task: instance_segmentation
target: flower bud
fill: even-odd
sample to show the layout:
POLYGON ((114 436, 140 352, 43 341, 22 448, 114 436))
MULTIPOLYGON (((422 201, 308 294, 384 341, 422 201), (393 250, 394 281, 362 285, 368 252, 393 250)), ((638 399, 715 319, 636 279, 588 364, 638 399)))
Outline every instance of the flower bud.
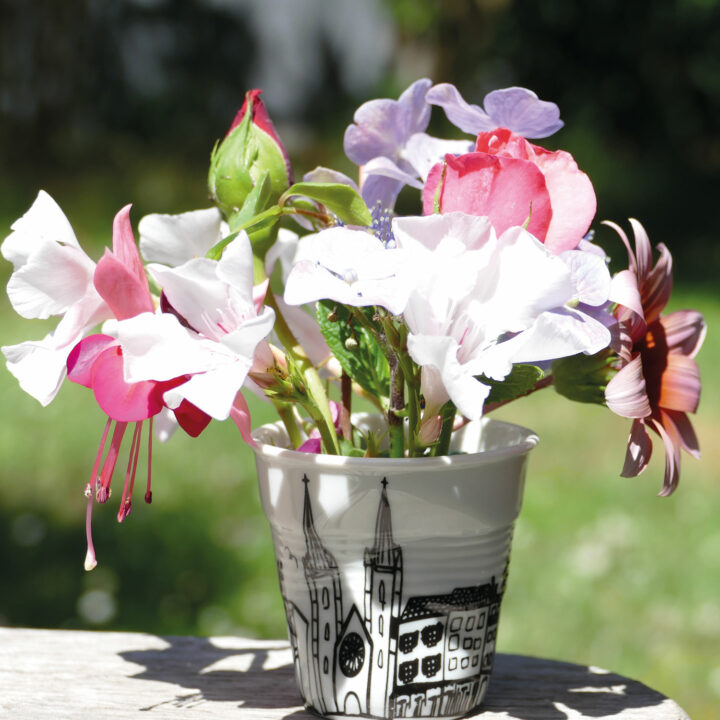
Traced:
POLYGON ((433 444, 438 440, 442 429, 442 417, 439 415, 431 415, 423 420, 418 431, 418 439, 421 445, 426 446, 433 444))
POLYGON ((293 182, 293 175, 288 155, 272 123, 260 96, 261 90, 251 90, 246 93, 245 100, 225 137, 213 150, 208 179, 209 192, 213 200, 227 218, 241 210, 248 196, 256 185, 267 180, 269 193, 264 207, 256 208, 257 213, 274 203, 293 182))

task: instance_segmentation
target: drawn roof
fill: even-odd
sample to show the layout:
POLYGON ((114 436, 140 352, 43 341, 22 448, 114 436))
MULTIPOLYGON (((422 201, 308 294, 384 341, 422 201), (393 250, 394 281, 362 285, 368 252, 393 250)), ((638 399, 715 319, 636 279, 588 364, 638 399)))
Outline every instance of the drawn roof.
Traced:
POLYGON ((444 595, 418 596, 410 598, 401 616, 401 620, 408 620, 426 617, 435 617, 444 616, 455 611, 463 611, 475 609, 489 605, 498 600, 498 590, 497 585, 494 581, 481 586, 473 586, 453 589, 451 593, 444 595))
POLYGON ((319 537, 315 528, 308 488, 309 480, 306 475, 302 478, 305 485, 304 497, 303 526, 307 550, 302 562, 307 570, 322 570, 337 569, 337 563, 334 557, 325 547, 319 537))

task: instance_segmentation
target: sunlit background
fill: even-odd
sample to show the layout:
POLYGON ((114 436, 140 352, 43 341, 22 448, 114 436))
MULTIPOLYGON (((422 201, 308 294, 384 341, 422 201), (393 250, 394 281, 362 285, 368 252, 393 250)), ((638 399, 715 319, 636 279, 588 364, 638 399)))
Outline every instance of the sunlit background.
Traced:
MULTIPOLYGON (((147 212, 175 212, 207 206, 206 172, 212 142, 225 132, 247 89, 258 86, 293 160, 297 177, 319 163, 353 173, 342 153, 342 134, 358 104, 374 97, 395 97, 418 76, 455 83, 471 103, 498 86, 522 85, 559 104, 566 127, 543 145, 569 150, 593 181, 598 198, 598 219, 639 217, 655 242, 665 242, 674 254, 677 288, 671 309, 692 305, 706 313, 710 333, 699 359, 705 390, 696 424, 704 456, 700 463, 685 457, 680 488, 672 499, 657 499, 663 467, 660 441, 650 468, 638 480, 619 479, 628 424, 599 407, 572 406, 547 392, 505 410, 502 416, 538 429, 542 442, 532 459, 525 504, 518 526, 499 638, 500 650, 603 666, 638 679, 675 698, 695 720, 714 720, 720 703, 720 414, 720 344, 714 331, 720 321, 718 210, 720 182, 720 3, 715 0, 657 0, 653 3, 496 0, 118 0, 114 2, 0 0, 0 223, 5 229, 30 206, 39 188, 47 189, 65 211, 83 245, 96 260, 109 240, 112 216, 130 201, 135 224, 147 212)), ((49 408, 41 409, 2 367, 0 375, 3 415, 0 445, 0 624, 42 627, 138 630, 160 634, 243 634, 279 638, 285 631, 268 529, 259 507, 251 456, 230 424, 214 424, 196 441, 179 434, 154 452, 153 506, 138 502, 125 525, 116 524, 114 498, 94 516, 99 568, 84 574, 84 488, 104 424, 102 415, 85 389, 67 384, 49 408)), ((45 335, 48 326, 16 317, 7 301, 0 301, 0 342, 6 345, 45 335)), ((610 231, 599 228, 597 237, 620 266, 625 255, 610 231)), ((430 130, 447 136, 452 130, 439 114, 430 130)), ((255 425, 273 417, 265 407, 255 407, 255 425)), ((410 192, 400 198, 405 211, 419 209, 410 192)))

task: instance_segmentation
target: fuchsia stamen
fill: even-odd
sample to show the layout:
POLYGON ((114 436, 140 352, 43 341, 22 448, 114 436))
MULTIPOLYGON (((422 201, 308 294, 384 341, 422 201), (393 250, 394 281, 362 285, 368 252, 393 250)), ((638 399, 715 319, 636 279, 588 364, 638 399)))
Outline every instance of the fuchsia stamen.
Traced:
POLYGON ((109 431, 110 425, 112 421, 109 417, 102 435, 100 444, 93 467, 91 472, 90 479, 86 486, 85 491, 88 501, 86 516, 86 528, 87 550, 84 566, 86 571, 92 570, 97 564, 92 537, 92 510, 93 498, 97 484, 97 474, 102 455, 109 431))
POLYGON ((147 471, 147 487, 145 495, 145 502, 149 504, 152 502, 151 479, 151 465, 152 451, 153 429, 153 424, 154 418, 150 416, 149 421, 148 448, 147 471))
POLYGON ((117 516, 118 522, 123 522, 130 512, 132 507, 131 499, 133 490, 139 455, 142 425, 142 421, 136 422, 130 449, 122 497, 117 516))
POLYGON ((123 437, 128 423, 124 422, 116 421, 111 442, 111 446, 100 473, 100 479, 102 487, 106 492, 108 491, 118 456, 123 437))

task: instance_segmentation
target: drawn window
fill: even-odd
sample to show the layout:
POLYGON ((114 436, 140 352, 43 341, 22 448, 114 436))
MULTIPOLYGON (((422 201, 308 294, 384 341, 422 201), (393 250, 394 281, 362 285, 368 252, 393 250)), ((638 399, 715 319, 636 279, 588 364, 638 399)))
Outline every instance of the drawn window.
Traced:
POLYGON ((458 631, 460 628, 462 624, 462 617, 455 617, 451 622, 450 626, 450 630, 454 632, 458 631))
POLYGON ((464 669, 468 667, 469 663, 469 658, 467 657, 463 657, 461 661, 461 668, 464 669))
POLYGON ((378 667, 382 668, 383 666, 383 653, 381 649, 378 654, 378 667))
POLYGON ((436 655, 423 658, 422 661, 422 672, 425 677, 433 677, 441 668, 441 654, 436 654, 436 655))
POLYGON ((459 647, 459 636, 456 632, 456 634, 451 635, 448 641, 448 650, 457 650, 459 647))
POLYGON ((322 605, 324 609, 325 609, 329 608, 330 602, 329 596, 329 592, 327 587, 324 587, 322 591, 322 605))
POLYGON ((324 637, 325 641, 329 641, 330 639, 330 627, 329 623, 326 623, 324 629, 324 637))
POLYGON ((383 580, 381 580, 379 584, 378 591, 378 598, 381 605, 382 606, 384 606, 385 602, 385 584, 383 580))
POLYGON ((476 638, 473 644, 473 649, 478 649, 481 647, 482 643, 482 639, 483 638, 480 637, 476 638))
MULTIPOLYGON (((400 636, 399 642, 401 653, 409 653, 414 650, 417 645, 419 634, 417 630, 410 633, 406 633, 400 636)), ((424 636, 423 639, 424 642, 424 636)))
POLYGON ((399 669, 399 677, 402 683, 407 684, 412 683, 418 672, 418 660, 416 659, 411 661, 407 661, 400 664, 399 669))
POLYGON ((323 674, 327 674, 329 670, 329 664, 327 656, 326 656, 323 661, 323 674))
POLYGON ((463 639, 463 649, 468 650, 468 649, 472 649, 473 644, 473 640, 471 637, 467 637, 463 639))
POLYGON ((440 622, 423 628, 421 634, 423 644, 427 647, 434 647, 439 642, 442 637, 443 631, 443 624, 440 622))
POLYGON ((363 641, 359 634, 352 632, 345 636, 340 646, 339 653, 339 657, 340 669, 346 677, 355 677, 360 671, 364 663, 365 655, 365 649, 363 641))
POLYGON ((457 667, 457 657, 451 657, 449 661, 448 666, 448 670, 451 671, 455 670, 457 667))
POLYGON ((384 616, 380 614, 378 621, 378 630, 381 637, 384 633, 384 616))
POLYGON ((473 615, 467 618, 465 629, 469 631, 473 630, 475 622, 476 617, 473 615))
POLYGON ((472 666, 475 667, 478 665, 479 659, 479 655, 474 655, 472 659, 472 666))
POLYGON ((486 615, 485 611, 481 611, 478 618, 478 622, 477 625, 478 629, 483 628, 485 624, 486 615))

